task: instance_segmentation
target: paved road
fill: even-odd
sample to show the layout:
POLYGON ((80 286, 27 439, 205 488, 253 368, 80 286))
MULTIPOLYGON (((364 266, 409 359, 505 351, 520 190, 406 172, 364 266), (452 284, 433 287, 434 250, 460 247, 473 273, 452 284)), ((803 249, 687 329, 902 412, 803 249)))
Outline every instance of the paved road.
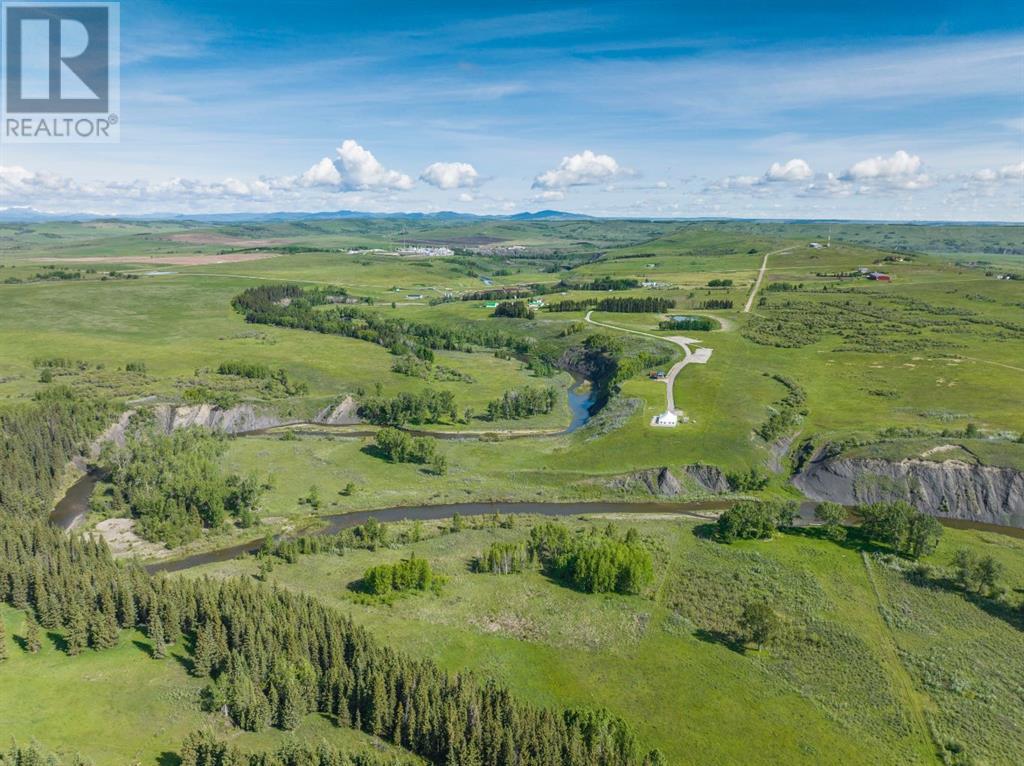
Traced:
POLYGON ((762 283, 766 268, 769 256, 788 252, 795 248, 789 247, 771 252, 765 254, 760 270, 754 285, 743 310, 744 313, 749 313, 757 293, 762 283))
POLYGON ((675 379, 685 366, 692 363, 706 363, 711 355, 713 349, 699 348, 694 352, 689 346, 700 342, 700 341, 682 336, 660 336, 645 332, 621 327, 597 321, 591 318, 592 311, 588 311, 585 318, 587 322, 595 325, 672 343, 682 348, 685 355, 683 359, 675 364, 662 381, 666 384, 666 411, 675 413, 674 390, 675 379))

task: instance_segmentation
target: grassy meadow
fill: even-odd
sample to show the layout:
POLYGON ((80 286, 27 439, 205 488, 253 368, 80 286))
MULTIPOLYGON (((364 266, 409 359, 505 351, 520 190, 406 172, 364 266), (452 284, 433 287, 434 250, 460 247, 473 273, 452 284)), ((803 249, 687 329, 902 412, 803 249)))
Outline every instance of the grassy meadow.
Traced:
MULTIPOLYGON (((655 553, 655 581, 640 597, 578 593, 534 570, 507 576, 473 573, 469 564, 493 541, 523 541, 534 521, 519 516, 510 530, 479 522, 479 528, 449 534, 445 525, 425 524, 425 540, 377 550, 301 556, 295 564, 276 563, 267 581, 318 596, 403 650, 434 659, 453 671, 467 669, 499 680, 527 698, 547 705, 604 705, 636 726, 644 739, 663 749, 670 763, 935 763, 938 749, 962 747, 974 762, 1011 763, 1023 753, 1013 733, 1022 725, 1013 676, 1024 642, 1020 629, 957 594, 915 584, 853 546, 841 546, 806 533, 726 546, 701 538, 702 523, 681 517, 615 517, 612 523, 619 535, 632 526, 655 553), (368 603, 348 589, 369 566, 410 556, 426 558, 448 580, 439 593, 404 596, 391 603, 368 603), (734 626, 742 603, 752 597, 768 598, 786 622, 785 637, 767 650, 739 650, 718 636, 734 626)), ((960 546, 997 556, 1006 568, 1003 580, 1010 589, 1024 586, 1024 541, 984 532, 949 530, 929 561, 945 566, 960 546)), ((186 576, 257 575, 256 558, 192 569, 186 576)), ((573 527, 601 529, 609 522, 598 517, 567 521, 573 527)))

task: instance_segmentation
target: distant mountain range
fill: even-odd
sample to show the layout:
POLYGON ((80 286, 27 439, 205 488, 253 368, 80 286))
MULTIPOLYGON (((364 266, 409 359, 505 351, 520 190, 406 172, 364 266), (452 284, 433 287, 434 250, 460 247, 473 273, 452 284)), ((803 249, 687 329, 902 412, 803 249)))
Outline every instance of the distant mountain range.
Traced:
MULTIPOLYGON (((229 223, 285 222, 294 221, 341 219, 431 221, 445 221, 460 222, 494 220, 523 221, 620 220, 616 217, 604 217, 554 210, 545 210, 504 215, 483 215, 445 211, 431 213, 415 212, 388 213, 345 210, 313 212, 222 213, 188 214, 165 212, 130 215, 113 215, 89 213, 54 214, 23 206, 0 207, 0 224, 54 222, 78 222, 102 220, 143 221, 188 221, 214 224, 229 223)), ((897 224, 931 226, 982 225, 1022 225, 1018 222, 988 221, 932 221, 866 220, 827 218, 750 218, 722 216, 718 217, 677 217, 673 218, 643 217, 622 218, 621 220, 678 222, 689 221, 716 221, 782 223, 834 223, 897 224)))
POLYGON ((171 221, 196 221, 214 223, 268 222, 337 219, 383 219, 455 221, 484 220, 502 220, 525 221, 541 220, 554 221, 587 220, 595 217, 587 215, 554 210, 546 210, 505 215, 479 215, 449 211, 430 213, 415 212, 399 213, 381 213, 345 210, 317 212, 220 213, 200 214, 152 213, 133 215, 105 215, 86 213, 53 214, 26 207, 7 207, 0 210, 0 223, 74 222, 100 220, 171 221))

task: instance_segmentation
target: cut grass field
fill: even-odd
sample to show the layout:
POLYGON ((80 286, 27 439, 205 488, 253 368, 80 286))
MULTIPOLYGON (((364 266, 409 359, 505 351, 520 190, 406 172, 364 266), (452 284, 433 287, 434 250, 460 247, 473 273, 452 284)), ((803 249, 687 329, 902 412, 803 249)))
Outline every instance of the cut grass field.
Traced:
MULTIPOLYGON (((655 582, 643 596, 585 595, 533 571, 507 576, 472 573, 469 563, 493 541, 524 540, 533 521, 519 516, 512 530, 490 527, 445 534, 379 551, 349 550, 343 555, 304 555, 294 564, 276 563, 268 581, 323 598, 404 651, 435 659, 451 670, 470 669, 509 685, 518 694, 547 705, 603 705, 635 724, 644 740, 663 749, 672 764, 865 763, 938 763, 937 748, 960 747, 977 762, 1010 763, 1024 755, 1017 732, 1024 721, 1011 678, 1021 670, 1024 633, 960 595, 917 585, 877 562, 867 569, 860 551, 806 535, 783 535, 771 541, 723 546, 696 536, 700 523, 681 518, 613 522, 619 534, 634 526, 655 553, 655 582), (369 566, 414 554, 449 578, 440 593, 399 598, 390 605, 366 603, 347 589, 369 566), (719 636, 734 625, 743 602, 766 597, 785 621, 784 639, 764 651, 739 651, 719 636), (982 716, 984 727, 972 727, 973 716, 982 716), (980 658, 972 668, 965 660, 968 655, 980 658)), ((1010 589, 1024 585, 1024 542, 992 533, 947 530, 941 546, 929 560, 946 566, 958 546, 996 555, 1006 568, 1003 580, 1010 589)), ((192 570, 186 576, 255 575, 258 562, 250 558, 192 570)), ((567 521, 571 526, 604 528, 605 519, 567 521)))

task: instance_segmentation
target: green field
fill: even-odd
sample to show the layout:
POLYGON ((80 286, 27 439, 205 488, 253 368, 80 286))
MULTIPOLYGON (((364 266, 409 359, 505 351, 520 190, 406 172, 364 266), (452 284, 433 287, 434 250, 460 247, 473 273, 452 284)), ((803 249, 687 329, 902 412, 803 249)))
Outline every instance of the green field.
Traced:
MULTIPOLYGON (((100 222, 0 225, 0 412, 14 411, 54 386, 112 399, 123 409, 204 404, 249 405, 282 421, 304 421, 349 397, 359 402, 434 389, 453 393, 459 417, 405 427, 431 433, 447 464, 443 475, 428 464, 389 462, 374 445, 377 425, 287 427, 225 440, 218 467, 263 484, 252 527, 220 524, 169 557, 318 525, 317 515, 405 506, 477 502, 661 501, 741 497, 800 497, 789 481, 800 457, 826 444, 849 457, 1024 468, 1024 284, 1019 263, 1021 227, 834 224, 827 249, 828 225, 724 222, 320 220, 288 223, 100 222), (230 302, 246 288, 286 283, 343 288, 365 315, 455 331, 499 330, 522 351, 473 344, 437 351, 426 378, 394 369, 404 355, 365 339, 246 321, 230 302), (547 302, 656 297, 676 302, 666 314, 593 311, 556 312, 539 309, 533 319, 495 319, 483 300, 461 296, 502 287, 530 288, 547 302), (571 433, 567 389, 609 336, 604 358, 630 374, 592 382, 607 402, 587 425, 571 433), (684 366, 672 392, 683 419, 675 429, 650 426, 666 406, 665 384, 651 376, 684 358, 675 334, 713 351, 707 363, 684 366), (553 411, 510 420, 486 418, 487 403, 526 386, 557 389, 553 411), (279 370, 298 394, 264 380, 217 373, 225 361, 279 370), (686 474, 697 463, 731 474, 731 490, 717 496, 686 474), (658 323, 673 315, 712 317, 715 330, 662 331, 658 323), (450 247, 449 257, 411 257, 399 251, 413 244, 450 247), (601 277, 650 284, 608 292, 584 289, 601 277), (672 494, 644 483, 664 467, 681 481, 672 494), (749 313, 743 311, 766 253, 768 266, 749 313), (751 489, 735 479, 753 469, 766 484, 751 489), (884 270, 892 282, 869 281, 860 270, 884 270), (796 390, 801 403, 790 411, 784 401, 796 390), (768 439, 765 424, 785 415, 768 439)), ((613 520, 619 534, 634 525, 654 555, 656 582, 639 595, 585 595, 532 569, 506 577, 471 573, 469 562, 493 541, 522 541, 534 519, 446 534, 432 522, 423 541, 278 562, 266 579, 336 606, 389 646, 500 682, 526 700, 553 708, 603 706, 622 717, 672 764, 893 763, 1001 764, 1023 762, 1020 680, 1024 640, 1016 607, 1024 587, 1024 541, 992 532, 949 529, 927 564, 946 569, 961 546, 999 560, 1002 600, 965 594, 856 543, 836 544, 809 530, 726 546, 706 540, 699 520, 664 517, 613 520), (348 589, 367 567, 416 552, 449 580, 439 591, 375 604, 348 589), (783 635, 764 650, 742 649, 729 640, 743 603, 753 598, 768 600, 784 622, 783 635)), ((199 707, 200 680, 187 675, 185 643, 157 662, 142 634, 124 633, 117 649, 68 658, 55 632, 36 655, 23 651, 24 612, 1 605, 10 658, 0 665, 0 737, 34 738, 61 752, 79 751, 100 766, 177 763, 172 752, 189 731, 205 725, 253 750, 293 737, 378 749, 381 743, 311 715, 295 733, 243 734, 199 707)), ((134 519, 102 481, 81 530, 134 519)), ((256 576, 260 562, 246 557, 174 576, 256 576)), ((602 529, 605 520, 573 519, 572 527, 602 529)), ((70 468, 53 482, 65 487, 81 472, 70 468)))
MULTIPOLYGON (((672 517, 613 520, 618 533, 635 527, 655 557, 656 580, 639 596, 583 595, 533 570, 510 576, 472 573, 469 562, 493 541, 523 540, 534 521, 520 517, 509 530, 484 523, 454 534, 446 525, 425 524, 422 542, 398 544, 379 550, 301 556, 294 565, 278 561, 267 578, 272 585, 304 591, 338 608, 398 649, 435 660, 454 672, 469 669, 507 685, 518 695, 546 706, 603 705, 635 725, 644 740, 663 749, 669 763, 936 763, 936 753, 944 750, 951 763, 1012 763, 1020 759, 1020 707, 1016 702, 1019 659, 1024 643, 1019 624, 955 592, 921 586, 880 559, 805 533, 727 546, 700 538, 701 522, 672 517), (448 579, 438 594, 407 595, 389 604, 367 603, 348 590, 368 566, 412 554, 426 559, 448 579), (749 598, 767 598, 784 620, 784 633, 767 648, 739 650, 718 636, 733 627, 742 603, 749 598)), ((217 718, 197 712, 200 683, 173 660, 153 661, 142 636, 124 635, 118 649, 68 659, 47 642, 39 655, 26 655, 9 637, 12 659, 0 668, 0 717, 24 738, 34 736, 56 748, 73 749, 111 766, 136 758, 145 764, 191 729, 204 723, 235 737, 217 718)), ((949 530, 928 562, 945 567, 958 547, 993 555, 1005 566, 1000 582, 1010 591, 1024 586, 1024 542, 992 533, 949 530)), ((292 737, 325 737, 364 746, 353 734, 311 716, 292 737)), ((256 576, 256 558, 191 570, 187 576, 256 576)), ((21 614, 7 608, 8 637, 23 635, 21 614)), ((240 736, 245 746, 264 746, 282 735, 240 736)), ((603 529, 606 520, 569 520, 572 527, 603 529)), ((392 540, 409 526, 395 525, 392 540)))

